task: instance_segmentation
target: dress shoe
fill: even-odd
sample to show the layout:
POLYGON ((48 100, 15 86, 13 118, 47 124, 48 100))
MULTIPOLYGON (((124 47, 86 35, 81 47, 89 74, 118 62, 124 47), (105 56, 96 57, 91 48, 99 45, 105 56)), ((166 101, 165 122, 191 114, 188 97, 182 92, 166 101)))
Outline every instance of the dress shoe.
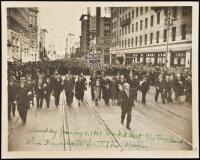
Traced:
POLYGON ((129 130, 131 130, 131 128, 129 127, 126 128, 129 130))

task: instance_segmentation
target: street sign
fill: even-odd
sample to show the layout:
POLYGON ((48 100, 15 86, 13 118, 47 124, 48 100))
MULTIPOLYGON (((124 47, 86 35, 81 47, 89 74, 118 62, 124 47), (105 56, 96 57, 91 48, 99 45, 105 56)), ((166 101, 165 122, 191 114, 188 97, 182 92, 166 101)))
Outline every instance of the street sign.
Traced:
POLYGON ((100 69, 101 64, 101 60, 100 53, 94 52, 90 52, 88 55, 89 62, 92 69, 92 70, 96 70, 95 71, 99 69, 100 69))

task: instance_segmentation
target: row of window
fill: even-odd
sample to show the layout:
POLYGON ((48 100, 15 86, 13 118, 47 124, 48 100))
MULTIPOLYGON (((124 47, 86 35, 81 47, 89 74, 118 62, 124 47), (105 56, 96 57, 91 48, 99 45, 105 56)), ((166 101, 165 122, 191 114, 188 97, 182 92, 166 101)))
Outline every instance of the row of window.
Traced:
MULTIPOLYGON (((140 20, 140 22, 137 22, 131 26, 131 24, 125 26, 120 29, 120 36, 126 35, 131 33, 131 30, 133 34, 134 31, 135 32, 137 32, 139 29, 139 23, 140 25, 140 30, 144 29, 143 28, 147 29, 148 27, 148 18, 145 18, 145 20, 140 20), (132 30, 131 29, 132 26, 132 30)), ((150 18, 151 22, 150 20, 150 26, 152 27, 154 24, 154 16, 153 14, 150 18)), ((160 12, 158 12, 157 15, 157 24, 160 24, 160 12)))
MULTIPOLYGON (((135 19, 133 18, 138 17, 138 10, 139 10, 137 6, 135 11, 133 8, 132 12, 132 16, 131 15, 131 12, 128 13, 120 18, 120 23, 125 20, 129 18, 130 19, 132 17, 132 19, 135 19)), ((168 9, 170 8, 165 8, 164 11, 164 16, 167 16, 168 10, 170 10, 172 14, 172 16, 175 20, 177 17, 177 7, 171 7, 173 8, 168 9)), ((182 16, 187 16, 191 11, 191 7, 182 7, 182 16)), ((160 11, 158 11, 157 14, 157 24, 160 24, 160 11)), ((152 27, 154 24, 154 16, 152 15, 150 19, 151 19, 151 22, 150 23, 152 27)), ((115 20, 112 24, 112 28, 116 28, 117 27, 117 23, 115 20)), ((148 26, 146 21, 148 21, 147 17, 146 19, 145 17, 145 29, 148 26)), ((143 7, 140 7, 140 13, 142 16, 143 12, 143 7)), ((148 12, 148 7, 145 7, 145 12, 148 12)))
MULTIPOLYGON (((130 38, 132 39, 123 40, 119 41, 119 47, 122 48, 130 47, 132 44, 132 48, 134 44, 134 38, 130 38)), ((141 47, 143 41, 144 41, 144 45, 147 45, 148 34, 144 34, 144 40, 142 35, 138 36, 135 37, 135 46, 139 45, 138 44, 138 42, 141 47)), ((181 26, 181 32, 182 40, 185 40, 186 38, 186 24, 185 24, 181 26)), ((176 39, 176 27, 173 27, 172 30, 171 37, 172 39, 170 40, 175 41, 176 39)), ((167 32, 166 28, 163 32, 163 42, 166 42, 167 40, 167 32)), ((160 31, 158 31, 155 33, 156 39, 156 43, 159 43, 160 37, 160 31)), ((149 34, 150 42, 150 44, 153 44, 154 34, 153 32, 149 34)), ((117 43, 116 41, 114 44, 113 42, 113 47, 116 47, 117 43)))

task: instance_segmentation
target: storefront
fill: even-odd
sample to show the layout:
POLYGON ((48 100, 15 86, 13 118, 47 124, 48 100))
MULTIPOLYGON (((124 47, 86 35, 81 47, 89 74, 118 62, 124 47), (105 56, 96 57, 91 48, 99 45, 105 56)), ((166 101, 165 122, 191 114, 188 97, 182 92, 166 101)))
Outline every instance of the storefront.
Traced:
POLYGON ((111 57, 111 64, 115 65, 116 63, 116 54, 112 54, 111 57))
POLYGON ((185 63, 186 59, 186 51, 177 51, 175 52, 171 52, 171 65, 172 67, 181 66, 185 66, 186 61, 185 63))
POLYGON ((109 64, 110 62, 110 56, 108 55, 104 55, 104 64, 109 64))
POLYGON ((126 59, 125 64, 127 65, 131 65, 133 61, 133 54, 126 54, 126 59))

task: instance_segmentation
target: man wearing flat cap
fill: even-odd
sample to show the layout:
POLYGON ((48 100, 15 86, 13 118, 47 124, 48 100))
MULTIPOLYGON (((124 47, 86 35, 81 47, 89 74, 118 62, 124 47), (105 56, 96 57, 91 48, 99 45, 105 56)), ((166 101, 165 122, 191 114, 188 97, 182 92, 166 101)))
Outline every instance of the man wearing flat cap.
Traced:
POLYGON ((17 89, 17 95, 16 97, 18 106, 17 104, 17 106, 19 114, 22 120, 24 126, 26 123, 27 115, 27 111, 29 107, 29 99, 28 95, 31 94, 27 91, 29 90, 25 87, 26 78, 25 80, 25 77, 21 77, 20 80, 20 84, 18 88, 17 89))

